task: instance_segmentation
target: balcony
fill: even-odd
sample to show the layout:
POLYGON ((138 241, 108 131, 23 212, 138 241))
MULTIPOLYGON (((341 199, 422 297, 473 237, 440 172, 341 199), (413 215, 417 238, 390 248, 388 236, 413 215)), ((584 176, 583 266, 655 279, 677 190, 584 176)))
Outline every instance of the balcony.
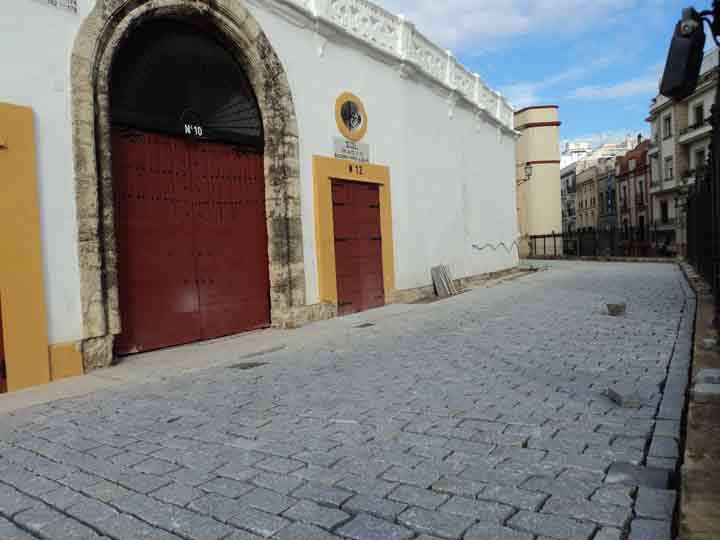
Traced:
POLYGON ((707 118, 701 122, 691 125, 680 131, 678 142, 681 144, 689 144, 705 137, 710 137, 712 131, 712 127, 707 118))
POLYGON ((657 219, 653 221, 653 227, 658 230, 663 230, 674 229, 677 224, 677 217, 668 217, 663 219, 657 219))
POLYGON ((659 135, 656 135, 650 139, 649 143, 649 147, 648 154, 652 155, 658 152, 660 148, 660 139, 659 135))
POLYGON ((641 199, 635 202, 637 203, 635 204, 636 208, 641 209, 646 207, 646 201, 643 199, 641 199))
POLYGON ((650 190, 651 194, 668 191, 675 189, 678 185, 678 181, 676 177, 671 176, 665 178, 660 181, 655 181, 651 182, 650 190))

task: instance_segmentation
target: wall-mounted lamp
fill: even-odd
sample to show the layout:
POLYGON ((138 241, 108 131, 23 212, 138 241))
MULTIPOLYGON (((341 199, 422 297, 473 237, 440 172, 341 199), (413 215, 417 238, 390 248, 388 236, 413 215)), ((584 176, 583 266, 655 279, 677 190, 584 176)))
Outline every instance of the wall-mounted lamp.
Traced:
POLYGON ((518 183, 519 184, 530 181, 531 178, 533 173, 533 168, 531 164, 527 162, 524 168, 525 178, 519 180, 518 183))
POLYGON ((526 163, 524 171, 525 171, 525 181, 529 181, 532 177, 533 169, 532 165, 530 163, 526 163))

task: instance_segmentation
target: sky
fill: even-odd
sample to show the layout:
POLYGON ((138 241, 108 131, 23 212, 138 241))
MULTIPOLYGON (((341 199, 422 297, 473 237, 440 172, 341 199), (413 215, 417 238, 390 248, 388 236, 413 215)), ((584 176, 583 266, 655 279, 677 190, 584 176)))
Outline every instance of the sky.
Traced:
MULTIPOLYGON (((650 129, 646 122, 651 99, 656 96, 674 26, 680 17, 682 8, 693 4, 692 0, 379 0, 380 4, 392 12, 405 15, 418 29, 444 48, 450 49, 467 68, 479 74, 489 86, 501 92, 516 109, 534 105, 559 105, 562 141, 587 140, 595 144, 620 140, 628 135, 647 134, 650 129)), ((708 9, 711 0, 695 0, 696 9, 708 9)))

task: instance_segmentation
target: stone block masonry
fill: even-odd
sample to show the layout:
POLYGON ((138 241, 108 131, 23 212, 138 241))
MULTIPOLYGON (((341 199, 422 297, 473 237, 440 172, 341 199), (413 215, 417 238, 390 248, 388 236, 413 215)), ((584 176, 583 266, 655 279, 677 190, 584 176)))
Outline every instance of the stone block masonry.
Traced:
POLYGON ((62 400, 0 416, 0 537, 14 539, 42 538, 46 540, 150 538, 164 540, 393 540, 537 540, 633 540, 670 538, 676 501, 674 449, 680 446, 684 374, 688 368, 694 297, 684 287, 678 268, 668 265, 567 262, 495 288, 472 291, 442 303, 406 307, 402 317, 392 316, 392 308, 371 314, 378 323, 360 332, 343 319, 322 323, 328 333, 293 341, 264 355, 261 370, 213 368, 151 383, 62 400), (603 392, 618 381, 631 381, 643 397, 642 408, 618 407, 603 392), (620 295, 631 308, 622 320, 606 316, 604 304, 620 295))

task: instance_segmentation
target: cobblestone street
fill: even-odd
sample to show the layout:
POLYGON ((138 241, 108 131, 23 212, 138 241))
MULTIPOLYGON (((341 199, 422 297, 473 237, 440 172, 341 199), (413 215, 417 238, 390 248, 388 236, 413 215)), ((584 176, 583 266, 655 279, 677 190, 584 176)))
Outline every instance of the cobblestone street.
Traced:
POLYGON ((670 540, 676 493, 670 472, 678 465, 682 414, 691 346, 694 300, 677 266, 668 264, 577 263, 552 263, 549 270, 433 304, 398 307, 313 325, 282 349, 173 379, 58 401, 0 416, 0 539, 221 540, 322 540, 489 539, 670 540), (604 396, 605 389, 619 382, 636 385, 642 399, 641 408, 622 408, 604 396), (628 302, 626 317, 608 317, 606 303, 628 302))

